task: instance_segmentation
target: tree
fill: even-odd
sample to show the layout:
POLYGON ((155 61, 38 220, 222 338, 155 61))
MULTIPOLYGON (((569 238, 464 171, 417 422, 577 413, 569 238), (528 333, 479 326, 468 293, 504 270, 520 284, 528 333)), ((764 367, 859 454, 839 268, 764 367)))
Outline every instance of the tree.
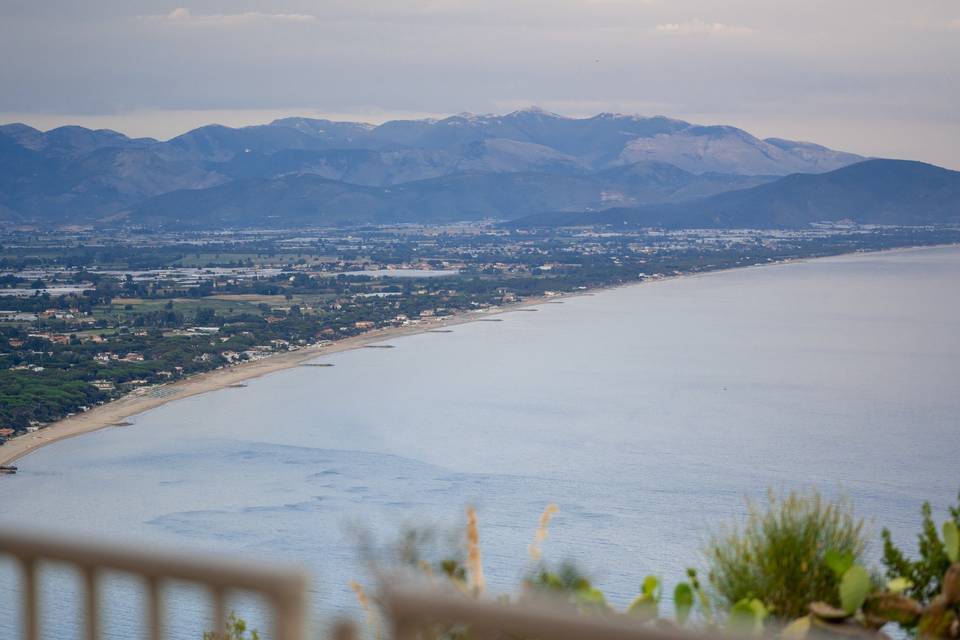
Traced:
POLYGON ((197 309, 195 317, 195 322, 199 325, 211 325, 215 323, 216 319, 215 309, 208 307, 202 307, 197 309))

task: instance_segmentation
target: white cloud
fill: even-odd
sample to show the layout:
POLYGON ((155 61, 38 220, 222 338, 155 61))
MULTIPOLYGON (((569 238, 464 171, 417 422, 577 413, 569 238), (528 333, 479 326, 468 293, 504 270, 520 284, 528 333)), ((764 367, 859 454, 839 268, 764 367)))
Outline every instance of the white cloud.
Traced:
POLYGON ((656 33, 668 35, 679 35, 683 36, 694 35, 742 36, 749 35, 754 31, 747 27, 730 25, 717 22, 709 23, 698 20, 679 23, 666 23, 657 25, 654 29, 656 33))
POLYGON ((317 17, 309 14, 301 14, 246 12, 229 14, 193 14, 188 8, 176 8, 164 15, 156 15, 142 16, 143 19, 171 24, 190 25, 225 26, 270 22, 305 23, 317 21, 317 17))
POLYGON ((929 16, 913 16, 900 22, 898 26, 901 25, 917 31, 939 32, 950 31, 960 31, 960 18, 944 17, 939 17, 933 18, 929 16))

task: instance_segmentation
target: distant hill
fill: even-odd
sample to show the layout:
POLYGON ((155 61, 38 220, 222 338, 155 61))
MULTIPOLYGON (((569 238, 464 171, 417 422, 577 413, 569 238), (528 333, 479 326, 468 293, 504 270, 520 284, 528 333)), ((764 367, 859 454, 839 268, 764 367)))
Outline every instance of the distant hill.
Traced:
POLYGON ((794 174, 753 188, 731 191, 687 202, 634 207, 619 207, 590 212, 552 212, 526 216, 505 224, 516 228, 594 225, 662 227, 798 228, 815 222, 847 220, 864 224, 915 225, 939 223, 960 223, 960 173, 920 162, 893 160, 869 160, 823 174, 794 174))
POLYGON ((671 134, 636 138, 627 143, 619 158, 624 161, 654 160, 673 164, 685 170, 696 172, 710 171, 745 174, 787 174, 795 172, 819 172, 831 170, 864 160, 861 156, 831 150, 818 145, 777 139, 759 140, 742 130, 726 126, 690 127, 671 134))
MULTIPOLYGON (((187 198, 182 195, 154 201, 157 197, 180 191, 227 187, 213 192, 223 199, 259 184, 269 191, 303 174, 343 183, 342 193, 364 194, 362 187, 386 188, 417 182, 483 174, 543 175, 538 182, 577 196, 567 203, 546 196, 536 201, 566 210, 679 201, 758 184, 793 172, 825 172, 863 159, 817 145, 776 139, 761 140, 734 127, 705 127, 670 118, 604 114, 588 118, 569 118, 531 108, 504 115, 463 114, 441 119, 391 121, 380 125, 292 117, 257 126, 234 128, 217 125, 203 126, 166 141, 129 137, 114 131, 68 126, 45 132, 20 124, 0 125, 0 220, 40 223, 94 223, 153 212, 148 217, 159 221, 158 207, 187 198)), ((508 217, 530 211, 529 207, 477 203, 514 202, 533 191, 529 177, 515 180, 490 180, 511 191, 500 196, 462 191, 454 198, 446 187, 431 196, 423 192, 423 202, 444 201, 445 216, 471 218, 477 210, 508 217)), ((314 203, 316 211, 337 208, 342 216, 350 216, 341 203, 314 203)), ((486 184, 476 178, 435 185, 486 184)), ((374 215, 361 208, 354 212, 358 220, 374 215)), ((222 201, 222 206, 237 212, 243 207, 222 201)), ((312 198, 328 191, 310 191, 312 198)), ((381 194, 387 203, 397 197, 381 194)), ((209 200, 215 197, 209 194, 195 198, 209 200)), ((405 215, 395 212, 374 217, 405 215)))
POLYGON ((176 227, 281 226, 414 222, 446 222, 463 220, 506 219, 546 210, 580 211, 585 209, 627 204, 666 202, 760 184, 773 178, 714 174, 695 175, 672 166, 654 163, 640 163, 593 174, 509 173, 460 173, 384 187, 361 186, 310 174, 293 174, 271 179, 256 178, 240 179, 208 189, 176 191, 149 199, 127 212, 132 223, 176 227))

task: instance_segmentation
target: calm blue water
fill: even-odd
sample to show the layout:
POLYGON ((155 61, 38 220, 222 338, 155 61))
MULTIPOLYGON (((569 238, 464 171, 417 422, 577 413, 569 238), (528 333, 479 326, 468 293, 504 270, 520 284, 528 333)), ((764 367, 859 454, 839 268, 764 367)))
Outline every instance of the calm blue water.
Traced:
MULTIPOLYGON (((910 544, 925 498, 942 509, 960 488, 960 248, 942 248, 838 258, 713 274, 617 289, 501 316, 504 322, 457 325, 452 332, 393 339, 394 349, 364 349, 323 358, 333 368, 297 368, 252 381, 246 389, 228 389, 170 404, 134 418, 135 426, 107 430, 52 445, 20 461, 21 473, 0 479, 0 522, 96 533, 118 540, 193 547, 302 561, 312 572, 316 616, 355 604, 347 581, 367 575, 358 557, 357 528, 385 542, 409 524, 457 532, 467 503, 478 506, 488 582, 495 591, 511 591, 527 567, 527 548, 546 503, 560 504, 543 551, 550 560, 575 559, 619 605, 631 600, 644 574, 657 572, 672 584, 694 563, 710 530, 743 512, 744 497, 763 498, 766 489, 818 487, 830 494, 846 492, 859 512, 910 544)), ((70 582, 51 579, 48 626, 55 638, 70 638, 70 582)), ((118 578, 109 637, 137 637, 129 622, 138 615, 130 586, 118 578)), ((15 573, 0 563, 0 637, 13 637, 15 573)), ((194 638, 204 608, 179 597, 174 637, 194 638)))

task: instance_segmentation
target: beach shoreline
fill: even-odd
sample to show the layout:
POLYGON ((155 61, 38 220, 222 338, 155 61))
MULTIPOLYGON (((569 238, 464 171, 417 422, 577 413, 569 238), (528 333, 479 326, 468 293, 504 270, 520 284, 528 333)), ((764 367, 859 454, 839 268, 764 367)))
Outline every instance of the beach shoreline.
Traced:
POLYGON ((62 419, 36 431, 9 439, 0 449, 0 465, 8 465, 49 444, 114 426, 121 426, 128 419, 171 402, 241 384, 246 381, 298 366, 321 357, 357 349, 396 338, 414 335, 476 321, 530 307, 618 288, 686 278, 707 276, 752 267, 764 267, 807 262, 818 259, 938 248, 957 245, 947 244, 903 247, 792 259, 720 269, 672 275, 592 288, 587 290, 530 298, 490 310, 460 313, 414 325, 377 329, 324 345, 313 345, 261 359, 193 375, 172 383, 145 387, 83 413, 62 419))
POLYGON ((111 427, 123 426, 127 419, 174 401, 242 384, 246 381, 302 365, 318 358, 365 347, 394 338, 409 336, 467 323, 564 298, 568 298, 598 290, 575 292, 530 298, 487 311, 461 313, 422 322, 420 324, 376 329, 324 345, 310 345, 297 350, 274 354, 263 359, 229 366, 193 375, 175 382, 141 388, 85 412, 61 419, 38 430, 9 439, 0 449, 0 465, 9 465, 48 444, 111 427))

